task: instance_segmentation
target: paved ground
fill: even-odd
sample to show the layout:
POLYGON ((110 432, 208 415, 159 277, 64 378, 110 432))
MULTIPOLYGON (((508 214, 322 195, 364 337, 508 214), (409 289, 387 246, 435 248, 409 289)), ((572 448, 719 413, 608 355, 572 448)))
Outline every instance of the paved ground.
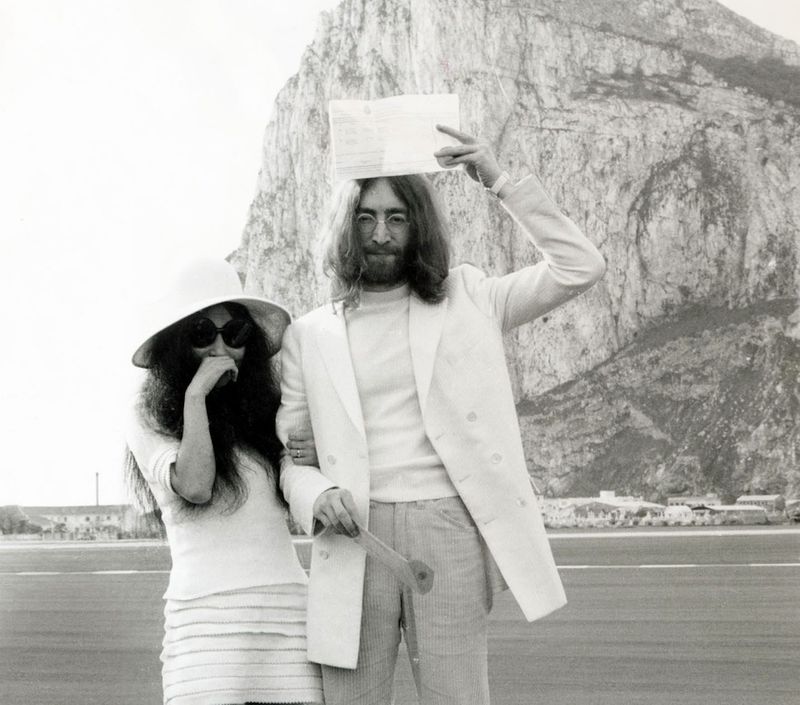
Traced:
MULTIPOLYGON (((800 531, 785 530, 721 533, 717 531, 590 534, 565 533, 553 536, 553 546, 570 601, 568 607, 532 625, 525 623, 508 593, 500 597, 493 612, 490 650, 493 698, 495 705, 561 704, 566 705, 790 705, 800 703, 800 599, 797 587, 800 576, 800 531)), ((162 595, 170 561, 165 547, 149 545, 8 546, 0 543, 0 704, 54 703, 60 705, 156 705, 160 702, 159 661, 162 595)), ((409 671, 405 666, 398 675, 398 705, 414 702, 409 671)))

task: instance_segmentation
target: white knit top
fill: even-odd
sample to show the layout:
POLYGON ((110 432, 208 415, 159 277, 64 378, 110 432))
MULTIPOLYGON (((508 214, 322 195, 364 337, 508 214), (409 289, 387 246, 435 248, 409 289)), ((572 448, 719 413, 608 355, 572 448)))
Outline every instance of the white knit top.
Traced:
POLYGON ((406 285, 394 289, 380 292, 362 291, 360 307, 346 312, 348 342, 364 419, 370 466, 370 500, 386 502, 401 502, 455 496, 457 492, 436 452, 425 434, 412 364, 408 331, 410 288, 406 285))
POLYGON ((165 599, 189 599, 224 591, 257 586, 295 583, 306 584, 307 578, 296 556, 286 522, 284 510, 277 498, 275 484, 257 462, 243 453, 239 453, 240 471, 245 481, 248 498, 235 511, 227 512, 221 507, 212 505, 198 511, 188 512, 183 508, 184 502, 173 490, 170 483, 170 468, 177 458, 180 441, 162 435, 146 427, 134 409, 128 424, 126 440, 161 510, 171 551, 172 567, 165 599))

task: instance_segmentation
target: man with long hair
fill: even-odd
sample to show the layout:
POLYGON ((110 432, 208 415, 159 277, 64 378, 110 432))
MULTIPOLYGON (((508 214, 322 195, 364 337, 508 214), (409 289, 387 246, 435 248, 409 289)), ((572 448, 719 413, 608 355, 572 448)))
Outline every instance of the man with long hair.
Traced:
POLYGON ((502 341, 504 332, 538 317, 592 286, 604 273, 604 261, 595 247, 551 201, 534 175, 514 185, 487 145, 457 129, 438 127, 459 142, 434 153, 444 167, 460 166, 503 204, 544 256, 540 263, 494 278, 467 264, 451 268, 447 233, 429 181, 419 174, 345 182, 334 199, 328 223, 325 264, 332 281, 332 302, 298 319, 286 331, 282 351, 282 402, 276 425, 283 441, 303 419, 311 421, 320 463, 319 470, 285 458, 280 483, 296 520, 314 537, 308 611, 309 659, 322 664, 327 705, 382 705, 391 702, 401 626, 409 626, 411 606, 401 584, 351 539, 364 526, 400 553, 426 562, 436 574, 431 592, 412 598, 416 625, 412 659, 420 702, 441 705, 482 705, 488 703, 487 624, 493 593, 509 586, 528 620, 540 618, 566 602, 527 471, 502 341))

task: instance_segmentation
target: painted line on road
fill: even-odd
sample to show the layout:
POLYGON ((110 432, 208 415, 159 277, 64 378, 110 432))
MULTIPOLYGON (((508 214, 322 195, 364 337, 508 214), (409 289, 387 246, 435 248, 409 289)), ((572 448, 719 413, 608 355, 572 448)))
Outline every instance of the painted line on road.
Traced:
POLYGON ((0 575, 27 576, 50 576, 73 575, 122 575, 145 574, 169 574, 170 570, 109 570, 105 571, 36 571, 14 572, 0 572, 0 575))
MULTIPOLYGON (((640 564, 592 565, 570 565, 556 566, 560 570, 620 570, 643 569, 662 569, 711 568, 793 568, 800 567, 800 562, 792 562, 790 563, 756 563, 672 564, 640 564)), ((14 572, 0 572, 0 576, 20 576, 24 577, 37 576, 94 575, 102 576, 113 575, 162 574, 169 574, 170 570, 109 570, 105 571, 36 571, 14 572)))
POLYGON ((548 540, 603 538, 621 539, 632 538, 659 538, 686 537, 719 537, 723 536, 796 535, 800 534, 800 528, 781 528, 779 529, 724 529, 714 530, 688 529, 668 531, 640 531, 621 529, 609 531, 562 533, 555 533, 547 532, 548 540))
MULTIPOLYGON (((548 540, 553 541, 568 539, 593 539, 597 538, 610 539, 651 538, 658 539, 680 537, 728 537, 745 536, 749 537, 765 535, 772 536, 800 536, 800 528, 791 528, 761 529, 718 529, 714 530, 700 529, 686 529, 667 531, 648 531, 620 529, 608 531, 557 533, 546 532, 548 540)), ((313 542, 314 538, 305 536, 292 536, 293 543, 303 545, 313 542)))
POLYGON ((585 570, 589 569, 606 570, 655 569, 674 569, 697 568, 757 568, 780 567, 800 567, 800 562, 785 563, 720 563, 708 564, 704 563, 696 564, 645 564, 589 565, 569 565, 557 566, 558 570, 585 570))

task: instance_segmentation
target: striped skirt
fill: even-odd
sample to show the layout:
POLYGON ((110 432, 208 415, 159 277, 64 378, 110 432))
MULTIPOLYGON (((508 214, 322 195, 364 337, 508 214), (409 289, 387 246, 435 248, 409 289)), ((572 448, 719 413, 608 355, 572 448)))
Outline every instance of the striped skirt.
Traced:
POLYGON ((165 609, 165 635, 161 654, 164 700, 165 705, 230 705, 246 703, 323 703, 321 675, 318 666, 306 660, 306 585, 293 584, 256 587, 185 600, 167 599, 165 609))

